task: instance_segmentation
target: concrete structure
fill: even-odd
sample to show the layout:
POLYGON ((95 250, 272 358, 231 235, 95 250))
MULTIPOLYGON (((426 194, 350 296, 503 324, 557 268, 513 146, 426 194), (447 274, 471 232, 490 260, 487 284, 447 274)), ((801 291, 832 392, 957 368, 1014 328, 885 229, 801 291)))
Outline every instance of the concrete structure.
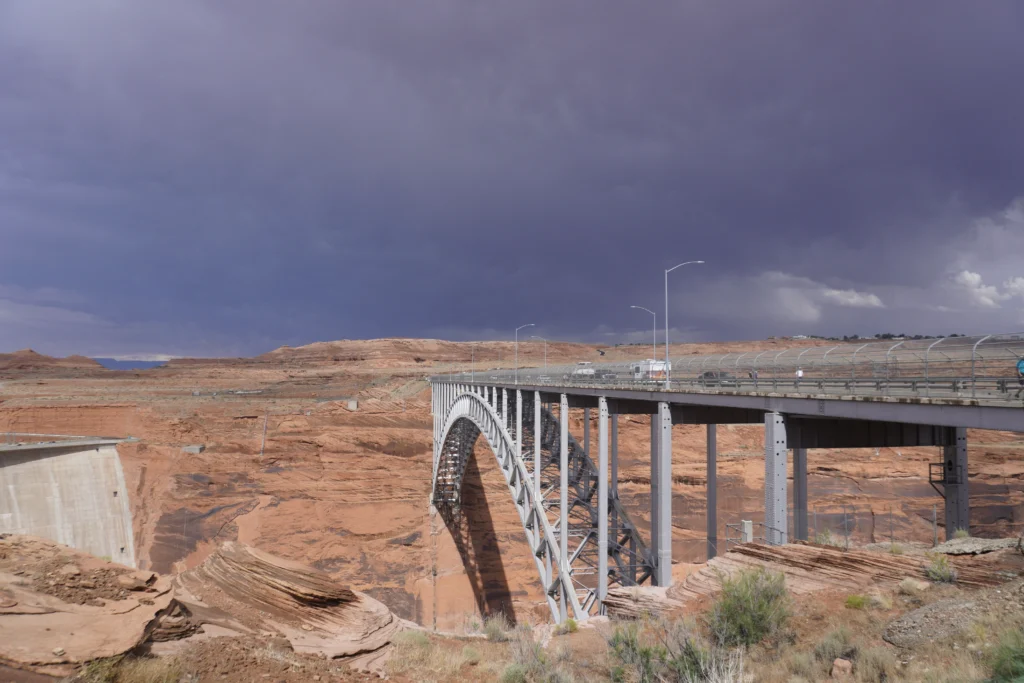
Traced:
POLYGON ((347 401, 347 407, 349 411, 358 411, 358 400, 351 399, 347 401))
MULTIPOLYGON (((893 353, 907 342, 887 343, 881 352, 864 344, 833 348, 772 351, 772 365, 757 365, 765 353, 691 358, 672 362, 689 370, 673 372, 671 383, 646 377, 630 364, 591 364, 585 377, 572 366, 542 369, 495 370, 431 378, 435 423, 433 503, 439 510, 456 513, 460 504, 462 473, 478 433, 485 433, 502 467, 531 545, 555 620, 584 617, 597 609, 610 584, 631 585, 649 580, 660 587, 671 583, 672 541, 672 425, 707 424, 708 520, 708 557, 717 553, 716 432, 717 424, 763 424, 765 428, 765 542, 776 544, 807 538, 807 448, 942 447, 943 462, 934 464, 930 479, 944 497, 946 536, 970 527, 966 427, 1024 432, 1024 411, 1012 393, 1016 359, 1024 357, 1024 334, 958 339, 935 351, 945 340, 925 340, 909 350, 924 362, 912 366, 910 356, 893 353), (651 415, 651 530, 647 547, 618 500, 617 416, 621 414, 651 415), (582 408, 584 445, 580 446, 568 431, 568 413, 582 408), (598 456, 590 458, 590 410, 598 410, 598 456), (788 520, 788 451, 793 450, 793 523, 788 520), (783 357, 804 372, 795 379, 778 379, 783 357), (531 463, 521 445, 529 441, 534 447, 531 463), (546 405, 559 405, 557 417, 546 405), (750 367, 746 378, 738 371, 750 367)), ((753 534, 744 522, 744 537, 753 534)))
POLYGON ((205 444, 197 444, 195 445, 187 445, 182 448, 183 452, 191 454, 202 454, 205 450, 205 444))
POLYGON ((132 521, 127 489, 116 446, 120 439, 77 439, 66 441, 0 446, 0 532, 39 536, 130 567, 136 566, 132 521))

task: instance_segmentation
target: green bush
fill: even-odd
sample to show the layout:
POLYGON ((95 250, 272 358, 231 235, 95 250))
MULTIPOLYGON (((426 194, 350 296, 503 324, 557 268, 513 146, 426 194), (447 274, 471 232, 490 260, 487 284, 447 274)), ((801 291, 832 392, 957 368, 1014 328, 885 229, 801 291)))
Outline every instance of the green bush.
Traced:
POLYGON ((931 561, 925 572, 928 579, 937 583, 956 583, 958 576, 956 569, 951 564, 947 556, 939 553, 934 553, 930 555, 931 561))
POLYGON ((853 644, 849 631, 844 627, 840 627, 829 632, 814 648, 814 658, 828 666, 837 658, 853 660, 857 654, 857 647, 853 644))
POLYGON ((481 656, 477 649, 467 645, 462 649, 462 656, 465 661, 470 664, 476 664, 480 662, 481 656))
POLYGON ((484 632, 488 640, 492 642, 506 642, 509 638, 510 625, 503 612, 486 618, 484 622, 484 632))
POLYGON ((661 657, 665 667, 672 676, 671 680, 687 681, 694 680, 704 680, 713 659, 713 652, 695 636, 692 628, 680 620, 672 624, 659 623, 654 628, 663 634, 663 653, 661 657))
POLYGON ((514 663, 510 663, 504 670, 500 678, 501 683, 528 683, 528 678, 525 668, 521 665, 514 663))
POLYGON ((555 632, 556 635, 562 635, 578 632, 578 624, 575 619, 569 618, 566 621, 556 627, 555 632))
POLYGON ((900 543, 891 543, 889 548, 889 552, 894 555, 902 555, 906 552, 904 548, 900 543))
POLYGON ((970 537, 969 530, 961 528, 955 530, 953 536, 954 539, 962 539, 970 537))
POLYGON ((658 648, 644 643, 637 624, 628 624, 615 628, 609 641, 612 659, 616 663, 612 669, 611 676, 614 681, 628 681, 632 683, 653 683, 656 679, 656 665, 658 657, 661 653, 658 648))
POLYGON ((851 595, 846 598, 845 603, 846 608, 851 609, 856 609, 860 610, 865 609, 868 604, 868 599, 865 595, 854 594, 856 595, 851 595))
POLYGON ((1024 680, 1024 631, 1014 630, 1003 635, 998 645, 991 654, 989 663, 992 670, 992 682, 997 683, 1014 683, 1024 680))
POLYGON ((739 572, 734 578, 722 578, 722 589, 708 616, 708 625, 716 646, 730 648, 740 646, 749 647, 773 635, 779 634, 789 618, 789 601, 783 574, 760 568, 739 572))

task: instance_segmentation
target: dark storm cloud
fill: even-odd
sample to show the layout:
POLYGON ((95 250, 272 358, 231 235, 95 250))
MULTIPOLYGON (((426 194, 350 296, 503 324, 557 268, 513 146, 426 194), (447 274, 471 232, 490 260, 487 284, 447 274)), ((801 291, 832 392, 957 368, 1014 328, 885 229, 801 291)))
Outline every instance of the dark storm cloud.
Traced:
POLYGON ((1017 83, 1024 64, 1024 13, 1018 3, 603 2, 221 2, 142 3, 112 0, 80 3, 10 0, 0 4, 0 231, 0 347, 31 345, 57 352, 252 353, 280 343, 385 335, 491 335, 531 321, 551 336, 592 338, 644 330, 649 322, 630 303, 662 310, 662 268, 694 257, 710 263, 673 273, 673 322, 695 337, 754 336, 788 331, 862 333, 898 325, 917 331, 1024 327, 1014 281, 1024 270, 1006 257, 1018 237, 1012 202, 1024 193, 1024 92, 1017 83))

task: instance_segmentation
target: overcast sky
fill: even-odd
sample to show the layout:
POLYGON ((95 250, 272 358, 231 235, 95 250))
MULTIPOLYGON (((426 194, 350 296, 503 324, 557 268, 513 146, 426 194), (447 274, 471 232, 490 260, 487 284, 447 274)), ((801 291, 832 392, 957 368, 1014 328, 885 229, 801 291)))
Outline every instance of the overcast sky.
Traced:
POLYGON ((787 1, 455 0, 173 0, 0 0, 0 352, 25 347, 59 355, 245 355, 318 340, 379 337, 510 338, 515 326, 533 322, 546 337, 600 341, 649 340, 651 319, 631 303, 664 312, 663 270, 683 260, 706 259, 670 275, 673 339, 750 339, 771 334, 936 333, 1024 330, 1024 5, 1018 0, 787 1))

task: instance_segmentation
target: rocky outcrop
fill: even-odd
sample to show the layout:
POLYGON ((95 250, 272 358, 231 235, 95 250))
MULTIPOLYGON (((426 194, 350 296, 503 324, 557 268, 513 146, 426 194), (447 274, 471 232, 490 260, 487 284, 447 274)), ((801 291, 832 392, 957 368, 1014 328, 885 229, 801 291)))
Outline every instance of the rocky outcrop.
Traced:
POLYGON ((220 636, 240 636, 285 639, 293 652, 341 659, 356 669, 382 672, 395 634, 412 625, 395 617, 381 602, 339 585, 324 573, 235 542, 226 543, 199 566, 173 579, 116 565, 43 539, 21 536, 0 536, 0 665, 58 676, 68 675, 87 661, 120 655, 141 645, 156 655, 176 653, 198 641, 220 636))
MULTIPOLYGON (((236 542, 224 544, 199 566, 176 577, 175 597, 196 624, 210 623, 208 614, 217 614, 217 625, 223 628, 234 628, 223 619, 227 614, 244 628, 256 632, 275 631, 287 639, 295 652, 317 654, 332 658, 346 658, 356 668, 380 671, 390 652, 390 641, 395 634, 411 625, 395 617, 387 607, 366 595, 342 587, 324 573, 299 563, 289 561, 236 542)), ((180 623, 174 628, 187 630, 180 623)))
POLYGON ((608 617, 615 619, 631 619, 654 618, 668 616, 684 607, 682 602, 668 596, 668 589, 663 587, 643 586, 610 588, 604 604, 608 617))
MULTIPOLYGON (((887 553, 840 549, 835 547, 806 544, 792 544, 781 546, 770 546, 752 543, 737 546, 724 555, 714 558, 704 567, 668 590, 669 597, 683 601, 717 593, 721 585, 721 579, 741 570, 762 567, 785 573, 787 589, 798 594, 830 589, 853 590, 888 582, 894 583, 908 577, 923 578, 930 559, 919 555, 896 555, 887 553)), ((992 586, 1006 581, 1006 568, 995 563, 977 564, 959 562, 955 565, 959 574, 958 583, 967 587, 992 586)))
POLYGON ((23 536, 1 536, 0 541, 0 664, 57 676, 68 675, 82 663, 95 659, 119 655, 135 647, 147 639, 158 613, 167 608, 171 600, 171 579, 113 564, 46 540, 23 536), (130 578, 132 589, 124 587, 121 577, 130 578))

